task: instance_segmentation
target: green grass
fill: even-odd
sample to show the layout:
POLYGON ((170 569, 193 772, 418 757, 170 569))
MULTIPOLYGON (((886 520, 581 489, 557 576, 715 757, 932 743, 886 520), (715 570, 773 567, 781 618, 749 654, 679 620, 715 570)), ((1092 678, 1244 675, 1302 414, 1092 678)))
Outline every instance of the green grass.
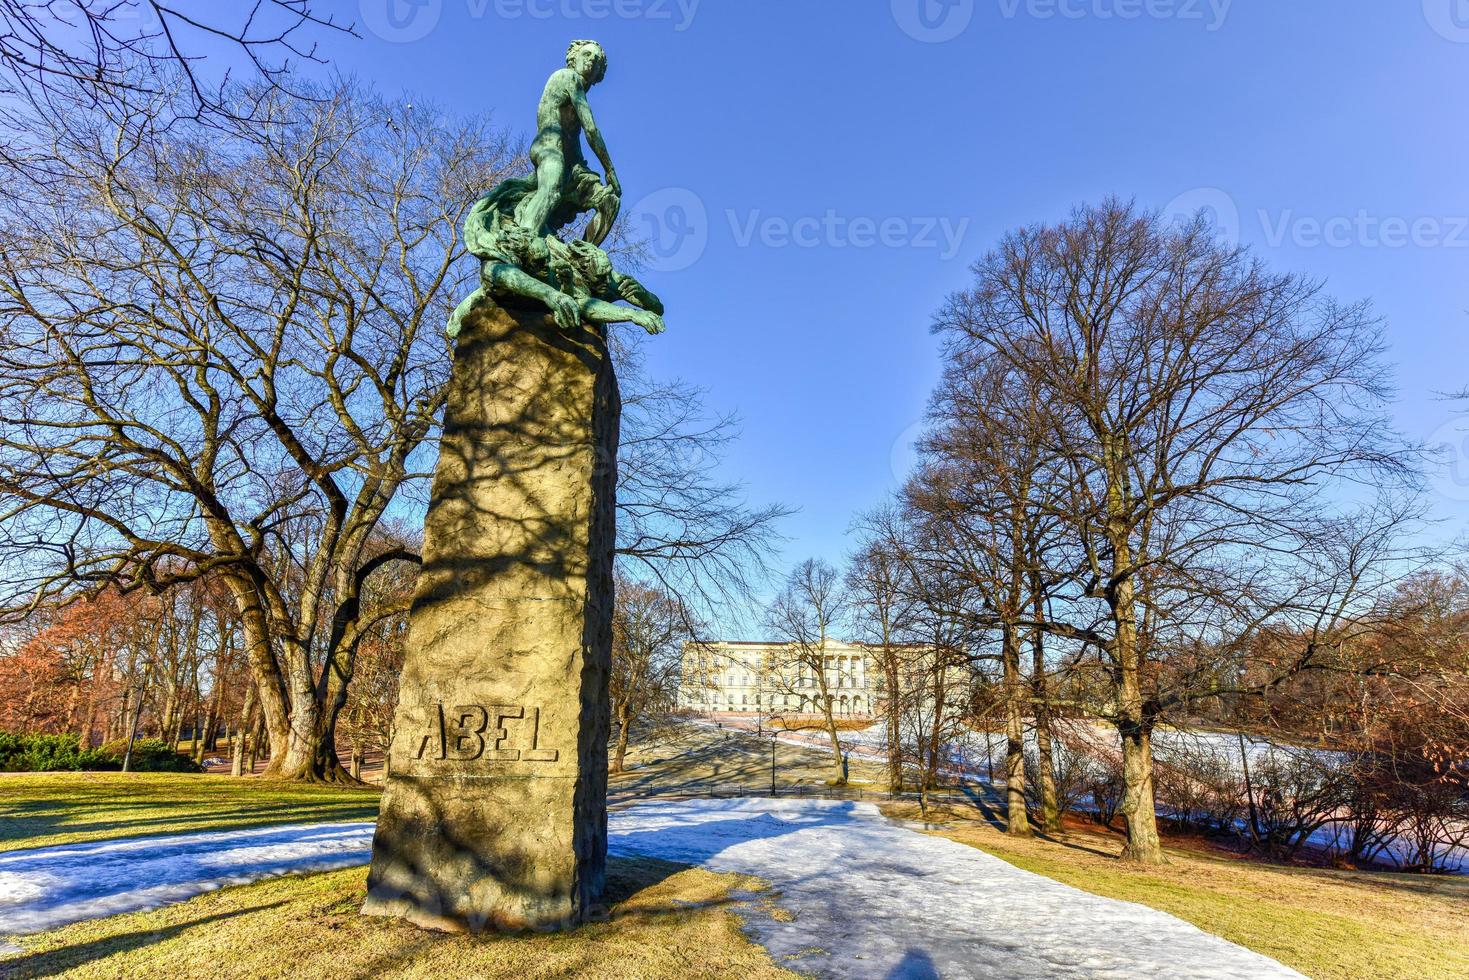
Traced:
POLYGON ((365 868, 289 877, 214 892, 168 908, 79 923, 20 940, 21 951, 0 956, 0 976, 20 978, 59 975, 78 978, 167 977, 171 980, 247 978, 510 977, 544 980, 569 977, 686 978, 738 976, 755 980, 796 977, 776 966, 764 949, 744 938, 732 908, 741 901, 760 901, 760 882, 651 859, 613 859, 609 862, 609 919, 560 934, 474 937, 427 932, 398 921, 364 917, 357 913, 365 896, 365 868))
MULTIPOLYGON (((985 851, 1012 864, 1097 895, 1139 903, 1175 915, 1211 933, 1275 959, 1317 980, 1367 980, 1371 978, 1469 978, 1469 880, 1455 878, 1347 871, 1269 864, 1241 858, 1200 841, 1176 840, 1167 849, 1168 865, 1142 868, 1116 860, 1121 837, 1077 823, 1050 840, 1018 840, 1005 835, 967 806, 931 809, 928 820, 940 822, 937 833, 985 851)), ((916 820, 918 807, 906 804, 884 807, 892 815, 916 820)))
MULTIPOLYGON (((361 869, 277 880, 222 890, 170 908, 81 923, 22 940, 23 951, 0 959, 0 976, 52 975, 209 977, 514 975, 537 978, 602 973, 613 962, 620 977, 787 976, 740 933, 731 907, 759 884, 648 860, 616 863, 614 920, 559 936, 486 939, 438 936, 357 915, 364 873, 361 869)), ((1242 859, 1200 841, 1170 840, 1168 866, 1143 868, 1118 862, 1119 836, 1078 822, 1050 840, 1014 840, 999 832, 972 806, 930 808, 942 834, 1029 870, 1093 893, 1157 908, 1320 979, 1469 977, 1469 880, 1272 865, 1242 859)), ((214 775, 55 773, 0 776, 0 850, 120 837, 301 822, 369 820, 377 815, 377 791, 303 785, 214 775)), ((630 772, 613 780, 613 793, 691 789, 716 779, 756 791, 769 785, 769 742, 704 729, 662 732, 634 749, 630 772)), ((829 777, 828 764, 818 751, 777 745, 780 785, 818 784, 829 777)), ((916 804, 887 805, 893 816, 917 818, 916 804)), ((854 778, 879 775, 854 765, 854 778)))
POLYGON ((137 836, 294 823, 369 820, 377 818, 378 790, 309 785, 204 774, 95 773, 0 774, 0 851, 137 836))

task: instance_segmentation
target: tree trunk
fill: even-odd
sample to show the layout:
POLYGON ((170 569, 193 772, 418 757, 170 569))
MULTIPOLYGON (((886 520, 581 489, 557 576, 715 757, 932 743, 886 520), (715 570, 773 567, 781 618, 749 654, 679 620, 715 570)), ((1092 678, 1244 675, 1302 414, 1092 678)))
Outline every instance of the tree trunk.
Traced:
POLYGON ((619 705, 618 718, 618 736, 611 771, 615 773, 623 773, 625 764, 625 757, 629 741, 630 721, 627 710, 619 705))
POLYGON ((1114 631, 1111 653, 1114 689, 1118 705, 1117 725, 1121 737, 1125 786, 1122 809, 1127 826, 1128 841, 1122 855, 1125 859, 1146 864, 1165 863, 1157 824, 1151 745, 1151 719, 1146 715, 1142 683, 1143 652, 1139 642, 1132 548, 1124 490, 1128 477, 1122 467, 1120 448, 1108 441, 1104 445, 1107 479, 1108 538, 1113 550, 1109 599, 1114 631))
POLYGON ((1026 798, 1026 778, 1024 754, 1024 702, 1025 688, 1022 681, 1019 664, 1019 638, 1013 626, 1006 625, 1003 630, 1002 649, 1007 745, 1006 761, 1007 833, 1014 836, 1028 837, 1032 835, 1028 816, 1026 798))
POLYGON ((824 640, 823 651, 815 670, 824 722, 831 746, 834 777, 831 784, 838 786, 846 785, 845 766, 835 719, 825 671, 824 640))
MULTIPOLYGON (((1050 833, 1061 830, 1061 817, 1055 773, 1055 761, 1043 634, 1037 627, 1032 634, 1033 658, 1032 667, 1033 709, 1037 747, 1037 777, 1040 788, 1042 829, 1050 833)), ((1037 622, 1044 617, 1044 599, 1036 588, 1037 622)))
POLYGON ((327 700, 325 686, 312 682, 310 666, 310 652, 306 645, 289 640, 284 642, 289 715, 285 720, 287 736, 283 753, 276 751, 276 739, 272 733, 272 756, 265 772, 267 777, 308 782, 350 783, 354 781, 339 759, 335 744, 336 718, 345 702, 345 677, 334 690, 338 695, 327 700))
MULTIPOLYGON (((233 776, 242 776, 244 770, 245 746, 249 731, 253 726, 253 718, 255 710, 255 686, 252 684, 248 685, 235 733, 231 771, 233 776)), ((253 773, 253 761, 250 769, 253 773)))
MULTIPOLYGON (((269 741, 271 760, 284 759, 290 739, 290 707, 286 697, 285 687, 271 642, 268 615, 252 582, 245 576, 227 576, 225 580, 231 592, 240 615, 242 640, 261 711, 261 724, 269 741)), ((251 759, 256 755, 257 746, 252 739, 251 759)))
POLYGON ((1049 710, 1042 706, 1037 706, 1035 725, 1039 770, 1036 775, 1039 782, 1041 801, 1041 826, 1047 833, 1061 830, 1062 822, 1054 765, 1054 745, 1049 710))
POLYGON ((901 686, 896 653, 885 644, 884 651, 884 667, 888 691, 886 708, 889 782, 890 792, 903 793, 904 784, 902 762, 901 723, 901 686))
POLYGON ((1141 723, 1118 725, 1121 736, 1125 787, 1121 811, 1126 823, 1127 843, 1121 856, 1127 860, 1148 864, 1165 864, 1156 816, 1150 730, 1141 723))
POLYGON ((193 719, 191 737, 190 757, 197 763, 201 762, 204 754, 204 735, 203 728, 204 720, 202 715, 196 710, 193 719))

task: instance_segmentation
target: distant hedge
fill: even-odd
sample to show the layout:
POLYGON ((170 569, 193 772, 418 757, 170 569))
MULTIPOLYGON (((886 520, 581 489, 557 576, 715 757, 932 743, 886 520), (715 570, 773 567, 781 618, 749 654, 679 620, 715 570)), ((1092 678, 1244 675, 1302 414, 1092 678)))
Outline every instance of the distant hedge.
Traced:
MULTIPOLYGON (((87 771, 120 771, 126 747, 126 741, 112 742, 98 748, 82 748, 78 734, 49 734, 11 733, 0 731, 0 771, 16 772, 87 771)), ((141 739, 134 743, 130 769, 134 771, 175 772, 202 772, 202 767, 173 750, 167 743, 156 739, 141 739)))

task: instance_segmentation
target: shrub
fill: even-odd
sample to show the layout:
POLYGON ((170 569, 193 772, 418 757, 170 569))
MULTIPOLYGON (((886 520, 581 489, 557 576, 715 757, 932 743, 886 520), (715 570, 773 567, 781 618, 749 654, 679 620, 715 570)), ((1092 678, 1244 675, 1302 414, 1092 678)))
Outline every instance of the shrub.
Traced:
POLYGON ((1087 761, 1081 777, 1082 784, 1091 798, 1093 806, 1092 817, 1095 822, 1108 827, 1112 825, 1122 804, 1125 786, 1121 758, 1110 755, 1104 755, 1087 761))
MULTIPOLYGON (((134 743, 130 763, 130 770, 142 772, 162 772, 193 773, 202 772, 203 768, 190 758, 178 752, 166 742, 158 739, 139 739, 134 743)), ((127 747, 125 739, 104 745, 99 751, 115 757, 118 769, 127 747)))
POLYGON ((1226 751, 1206 743, 1180 745, 1169 749, 1166 763, 1160 761, 1155 768, 1157 801, 1166 813, 1183 826, 1206 831, 1233 832, 1244 810, 1243 786, 1240 772, 1226 751))
MULTIPOLYGON (((82 748, 78 734, 0 733, 0 771, 19 772, 92 771, 119 771, 127 743, 119 741, 97 748, 82 748)), ((180 755, 159 739, 146 739, 135 742, 130 768, 137 771, 180 772, 201 772, 202 768, 189 759, 180 755)))

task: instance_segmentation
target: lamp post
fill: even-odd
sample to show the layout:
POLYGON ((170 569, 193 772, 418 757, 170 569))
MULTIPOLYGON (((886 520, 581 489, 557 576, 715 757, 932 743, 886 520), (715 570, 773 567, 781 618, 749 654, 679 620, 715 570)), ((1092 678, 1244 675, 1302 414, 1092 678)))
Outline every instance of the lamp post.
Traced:
POLYGON ((771 743, 771 794, 773 798, 777 795, 776 774, 778 732, 773 731, 770 733, 771 743))

